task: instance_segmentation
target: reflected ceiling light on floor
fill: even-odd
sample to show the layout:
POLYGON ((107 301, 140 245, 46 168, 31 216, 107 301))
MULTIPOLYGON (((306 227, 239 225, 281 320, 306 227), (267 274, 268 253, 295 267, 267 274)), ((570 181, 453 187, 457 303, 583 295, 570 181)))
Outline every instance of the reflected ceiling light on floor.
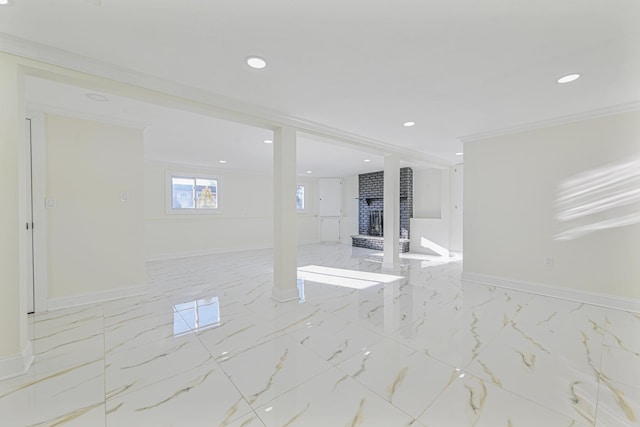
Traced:
POLYGON ((457 152, 456 154, 455 152, 456 156, 461 156, 465 153, 461 152, 457 152))
POLYGON ((267 64, 265 59, 262 58, 257 56, 250 56, 246 58, 245 57, 245 62, 252 68, 257 69, 261 69, 265 68, 267 64))
POLYGON ((364 162, 367 163, 371 161, 370 159, 364 159, 364 162))
POLYGON ((264 140, 264 143, 267 144, 271 144, 274 142, 271 140, 264 140))
POLYGON ((310 174, 313 172, 311 170, 307 170, 306 173, 306 174, 310 174))
POLYGON ((577 73, 575 73, 573 74, 565 75, 557 80, 557 83, 561 83, 560 84, 572 82, 576 80, 581 77, 581 75, 577 73))
POLYGON ((9 4, 9 0, 0 0, 0 5, 7 5, 9 4))
POLYGON ((101 94, 95 93, 88 93, 87 92, 86 97, 94 101, 99 102, 107 102, 108 100, 109 99, 105 96, 101 94))
POLYGON ((225 164, 228 162, 225 160, 220 160, 219 163, 221 164, 225 164))
POLYGON ((413 121, 406 121, 408 122, 404 122, 403 125, 405 127, 411 127, 415 126, 416 123, 413 121))

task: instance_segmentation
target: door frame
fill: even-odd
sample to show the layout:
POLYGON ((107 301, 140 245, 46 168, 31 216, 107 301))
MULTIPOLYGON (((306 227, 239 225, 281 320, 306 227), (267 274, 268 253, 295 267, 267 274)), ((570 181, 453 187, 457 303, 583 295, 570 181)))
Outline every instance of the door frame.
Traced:
MULTIPOLYGON (((31 163, 32 189, 33 226, 32 230, 33 240, 33 266, 34 300, 34 309, 35 313, 48 311, 48 281, 46 244, 47 232, 45 204, 46 179, 45 126, 45 115, 41 113, 28 114, 26 118, 31 121, 31 144, 30 155, 25 160, 31 163)), ((29 154, 29 147, 26 148, 25 156, 29 154)))

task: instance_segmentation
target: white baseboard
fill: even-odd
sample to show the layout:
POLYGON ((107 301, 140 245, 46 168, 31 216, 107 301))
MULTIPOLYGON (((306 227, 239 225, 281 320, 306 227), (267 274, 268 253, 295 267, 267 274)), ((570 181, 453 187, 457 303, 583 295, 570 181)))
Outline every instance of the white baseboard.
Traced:
POLYGON ((479 273, 467 272, 462 272, 462 280, 487 285, 527 292, 535 294, 589 304, 599 306, 634 312, 640 312, 640 300, 613 295, 553 286, 551 285, 508 279, 479 273))
POLYGON ((34 359, 32 345, 31 341, 28 341, 24 348, 20 353, 13 355, 2 357, 0 359, 0 380, 3 380, 25 374, 29 370, 34 359))
MULTIPOLYGON (((242 252, 247 251, 256 250, 273 249, 273 245, 251 245, 247 246, 230 248, 220 248, 201 251, 192 251, 173 253, 150 255, 145 258, 147 262, 161 261, 168 260, 193 257, 214 255, 226 253, 242 252)), ((298 242, 299 247, 302 245, 317 244, 321 242, 317 240, 303 240, 298 242)))
POLYGON ((200 251, 190 251, 164 254, 150 255, 146 257, 146 261, 149 262, 169 260, 202 256, 214 255, 226 253, 240 252, 253 250, 272 249, 273 245, 253 245, 255 246, 250 246, 231 248, 223 248, 211 249, 200 251))
POLYGON ((123 288, 119 288, 110 290, 87 293, 66 297, 50 298, 48 301, 47 307, 49 311, 59 309, 83 305, 89 304, 100 303, 112 300, 144 294, 149 291, 149 286, 146 285, 123 288))
POLYGON ((272 293, 272 298, 278 302, 282 303, 301 299, 298 288, 288 289, 284 290, 274 287, 273 286, 272 293))

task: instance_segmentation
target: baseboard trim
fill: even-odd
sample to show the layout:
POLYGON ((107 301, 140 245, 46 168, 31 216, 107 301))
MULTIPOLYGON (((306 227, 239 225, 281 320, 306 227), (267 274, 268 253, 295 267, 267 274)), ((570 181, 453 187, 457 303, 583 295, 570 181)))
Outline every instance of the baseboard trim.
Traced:
POLYGON ((462 280, 470 282, 532 293, 539 295, 562 299, 593 305, 598 306, 640 313, 640 300, 612 295, 553 286, 546 284, 522 281, 483 274, 470 272, 462 272, 462 280))
POLYGON ((272 292, 272 298, 276 301, 281 303, 298 300, 300 299, 299 291, 297 287, 292 289, 285 289, 285 290, 273 287, 272 292))
POLYGON ((112 300, 128 297, 146 294, 149 290, 149 285, 143 285, 124 288, 120 288, 109 290, 80 294, 67 297, 50 298, 48 301, 48 311, 54 310, 90 304, 100 303, 112 300))
POLYGON ((0 359, 0 380, 4 380, 26 374, 30 368, 34 360, 32 344, 29 340, 23 350, 19 353, 13 355, 2 357, 0 359))
MULTIPOLYGON (((175 253, 152 255, 146 257, 146 262, 152 262, 194 257, 214 255, 228 253, 241 252, 255 250, 273 249, 273 245, 251 245, 253 246, 248 246, 229 248, 221 248, 198 251, 179 252, 175 253)), ((321 242, 317 240, 304 240, 298 242, 298 246, 317 244, 321 242)))
POLYGON ((228 253, 248 251, 255 250, 272 249, 273 245, 253 245, 255 246, 250 246, 231 248, 221 248, 198 251, 192 251, 171 253, 154 255, 147 256, 145 261, 150 262, 161 261, 185 258, 204 256, 214 255, 228 253))

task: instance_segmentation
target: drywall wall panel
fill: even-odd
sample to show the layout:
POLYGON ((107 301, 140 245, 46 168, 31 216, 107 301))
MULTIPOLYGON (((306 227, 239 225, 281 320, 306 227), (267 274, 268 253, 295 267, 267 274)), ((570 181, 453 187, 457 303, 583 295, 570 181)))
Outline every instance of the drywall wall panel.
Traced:
POLYGON ((46 190, 48 293, 49 298, 59 298, 123 288, 145 285, 143 217, 143 139, 141 130, 76 119, 49 115, 46 119, 46 190))
POLYGON ((640 189, 640 112, 632 112, 484 140, 465 144, 464 187, 464 271, 519 281, 543 284, 636 299, 640 298, 640 207, 638 193, 640 189))

